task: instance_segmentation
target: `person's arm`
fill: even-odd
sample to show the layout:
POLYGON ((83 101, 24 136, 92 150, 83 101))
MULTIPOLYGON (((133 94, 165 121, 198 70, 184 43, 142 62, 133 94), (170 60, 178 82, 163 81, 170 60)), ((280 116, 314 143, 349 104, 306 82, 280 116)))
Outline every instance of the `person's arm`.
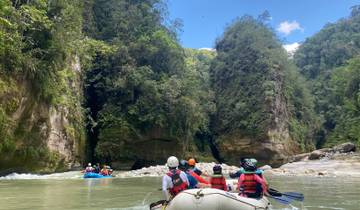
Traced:
POLYGON ((194 177, 198 182, 205 184, 209 184, 209 182, 204 179, 195 173, 196 172, 191 171, 190 175, 194 177))
POLYGON ((181 172, 180 174, 180 178, 185 182, 187 183, 187 186, 190 186, 190 183, 185 172, 181 172))
POLYGON ((166 201, 169 201, 170 199, 170 195, 168 191, 168 183, 167 176, 163 176, 162 183, 162 191, 164 195, 166 201))
POLYGON ((261 183, 263 190, 264 193, 268 192, 267 191, 267 186, 265 181, 263 180, 265 179, 263 179, 259 176, 255 174, 255 180, 259 183, 261 183))
POLYGON ((242 184, 244 180, 244 174, 241 174, 238 180, 237 189, 238 190, 241 192, 242 184))
POLYGON ((230 178, 239 178, 242 173, 242 171, 240 170, 234 173, 229 173, 230 178))
POLYGON ((207 176, 207 174, 204 174, 199 168, 195 167, 193 171, 198 175, 201 176, 202 175, 207 176))
POLYGON ((227 191, 227 186, 225 178, 223 176, 223 190, 226 191, 227 191))
POLYGON ((263 173, 261 177, 262 178, 265 183, 265 184, 267 187, 268 189, 269 187, 269 185, 263 173))
POLYGON ((209 180, 209 183, 203 183, 199 182, 194 178, 195 179, 197 183, 197 187, 200 188, 211 188, 212 187, 211 182, 211 180, 209 180))

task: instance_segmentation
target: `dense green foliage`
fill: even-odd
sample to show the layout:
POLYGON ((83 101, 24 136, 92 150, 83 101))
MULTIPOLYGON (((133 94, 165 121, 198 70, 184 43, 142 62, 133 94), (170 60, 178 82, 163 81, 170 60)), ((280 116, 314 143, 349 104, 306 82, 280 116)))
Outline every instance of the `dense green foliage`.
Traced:
POLYGON ((134 147, 146 141, 155 140, 174 143, 184 155, 208 155, 208 144, 223 134, 244 136, 254 141, 267 139, 271 129, 288 129, 291 137, 304 150, 313 148, 314 131, 323 125, 316 137, 318 146, 346 141, 360 142, 360 114, 360 61, 358 57, 360 48, 360 6, 354 7, 350 17, 325 26, 320 32, 306 41, 296 53, 293 60, 289 58, 271 29, 264 23, 270 18, 267 11, 257 20, 247 15, 233 22, 216 42, 216 51, 182 49, 177 39, 178 22, 169 20, 164 0, 0 0, 0 165, 14 161, 20 165, 26 162, 30 165, 39 158, 53 167, 60 167, 58 154, 50 152, 43 139, 48 130, 50 110, 56 110, 67 116, 64 131, 67 141, 77 141, 79 151, 83 149, 84 129, 85 125, 88 135, 87 156, 106 162, 128 160, 134 161, 142 157, 134 147))
POLYGON ((56 96, 61 95, 61 88, 57 87, 61 85, 61 76, 59 72, 65 68, 67 59, 74 50, 74 46, 81 36, 81 25, 82 17, 78 12, 81 8, 81 1, 58 0, 54 1, 37 0, 22 2, 24 1, 15 1, 1 0, 0 25, 0 44, 0 54, 1 64, 0 71, 4 74, 16 75, 23 76, 34 81, 32 84, 38 97, 45 99, 49 102, 53 103, 57 103, 56 96))
MULTIPOLYGON (((346 109, 342 97, 338 97, 338 89, 342 89, 344 92, 345 87, 335 87, 340 84, 333 81, 350 74, 340 73, 344 68, 339 69, 334 72, 337 67, 347 65, 348 60, 359 55, 360 49, 360 6, 354 6, 350 17, 342 19, 335 23, 326 25, 321 31, 306 41, 294 55, 294 59, 301 72, 310 82, 311 86, 311 90, 315 97, 316 103, 315 107, 317 114, 321 117, 323 124, 321 131, 317 134, 317 143, 320 147, 329 140, 336 145, 335 136, 338 141, 346 141, 350 140, 355 141, 359 136, 355 139, 353 131, 351 134, 344 132, 349 132, 345 127, 344 122, 348 120, 353 123, 355 112, 352 116, 341 113, 339 109, 343 110, 346 109), (350 139, 349 135, 353 136, 350 139), (332 134, 333 129, 335 133, 332 134), (337 91, 334 93, 335 88, 337 91)), ((344 79, 349 83, 353 76, 344 79)))
POLYGON ((255 140, 264 139, 267 134, 268 128, 273 126, 278 123, 288 123, 292 135, 302 146, 311 146, 312 142, 307 137, 311 134, 315 119, 313 115, 313 102, 311 96, 306 89, 304 81, 298 74, 294 65, 289 61, 286 53, 272 31, 260 21, 247 16, 245 16, 231 24, 226 30, 223 36, 217 41, 216 48, 218 54, 213 63, 211 71, 211 76, 216 98, 217 107, 216 128, 219 135, 226 133, 239 132, 244 136, 248 136, 255 140), (277 123, 275 118, 279 118, 277 123))
POLYGON ((82 116, 79 110, 79 92, 69 88, 69 83, 77 78, 69 67, 77 54, 77 47, 81 38, 82 14, 81 16, 82 4, 79 0, 56 0, 52 1, 40 0, 19 1, 15 0, 0 0, 0 130, 0 156, 1 168, 12 167, 19 165, 23 165, 29 169, 45 167, 53 168, 64 167, 59 162, 58 155, 49 151, 44 140, 45 134, 44 127, 48 123, 45 115, 50 112, 46 107, 54 106, 59 107, 63 106, 71 113, 66 133, 70 139, 76 139, 80 148, 83 140, 82 116), (22 111, 18 111, 20 106, 22 111))
POLYGON ((329 145, 335 145, 341 142, 349 142, 347 141, 357 142, 360 146, 360 61, 359 57, 354 59, 350 60, 348 64, 344 66, 334 70, 331 76, 330 83, 330 87, 329 106, 332 111, 332 118, 336 125, 334 129, 330 134, 328 139, 326 143, 329 145))
MULTIPOLYGON (((92 8, 91 13, 86 18, 93 21, 85 24, 85 30, 91 38, 103 40, 113 50, 106 52, 98 52, 91 68, 86 75, 86 95, 90 112, 89 126, 91 142, 89 148, 96 146, 96 156, 105 160, 136 159, 136 154, 129 154, 122 146, 128 142, 147 139, 148 133, 159 128, 167 139, 181 141, 184 146, 183 151, 189 151, 189 147, 196 132, 208 129, 208 110, 211 110, 211 103, 207 82, 206 69, 198 66, 202 62, 189 60, 185 63, 185 54, 175 38, 173 32, 163 25, 163 7, 161 2, 152 0, 146 1, 109 1, 97 0, 89 1, 87 7, 92 8)), ((209 64, 209 59, 203 62, 209 64)))

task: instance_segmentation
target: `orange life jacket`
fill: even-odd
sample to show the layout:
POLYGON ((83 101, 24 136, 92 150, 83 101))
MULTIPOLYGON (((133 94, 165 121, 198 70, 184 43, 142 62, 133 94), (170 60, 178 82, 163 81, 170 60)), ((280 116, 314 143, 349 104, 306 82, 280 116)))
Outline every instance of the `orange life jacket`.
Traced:
POLYGON ((169 189, 171 195, 174 196, 175 196, 182 191, 187 189, 188 186, 186 182, 182 180, 182 178, 180 176, 181 171, 179 170, 175 170, 177 171, 171 171, 166 174, 171 178, 173 185, 173 187, 169 189))
POLYGON ((221 175, 220 176, 218 175, 219 176, 213 175, 215 176, 212 176, 210 180, 211 186, 211 188, 214 188, 222 190, 227 191, 227 187, 225 178, 221 175))
POLYGON ((241 187, 243 188, 243 192, 246 193, 254 193, 256 192, 256 188, 257 182, 255 179, 255 174, 242 174, 245 176, 244 179, 244 180, 241 187))

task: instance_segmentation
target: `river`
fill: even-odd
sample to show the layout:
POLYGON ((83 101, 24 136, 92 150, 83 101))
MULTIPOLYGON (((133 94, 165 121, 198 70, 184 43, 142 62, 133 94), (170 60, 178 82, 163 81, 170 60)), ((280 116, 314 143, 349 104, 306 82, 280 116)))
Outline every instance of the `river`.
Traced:
MULTIPOLYGON (((7 210, 86 210, 143 210, 148 209, 148 204, 160 199, 162 194, 159 190, 161 182, 159 177, 116 178, 104 179, 82 179, 80 173, 76 172, 68 172, 64 173, 41 176, 35 175, 18 175, 16 174, 0 178, 0 210, 7 210)), ((293 209, 322 210, 326 209, 347 210, 356 210, 360 209, 360 183, 359 179, 353 178, 323 178, 273 176, 267 178, 273 188, 283 191, 297 191, 305 194, 305 203, 294 202, 293 206, 284 206, 271 202, 275 205, 271 209, 282 210, 293 209)))

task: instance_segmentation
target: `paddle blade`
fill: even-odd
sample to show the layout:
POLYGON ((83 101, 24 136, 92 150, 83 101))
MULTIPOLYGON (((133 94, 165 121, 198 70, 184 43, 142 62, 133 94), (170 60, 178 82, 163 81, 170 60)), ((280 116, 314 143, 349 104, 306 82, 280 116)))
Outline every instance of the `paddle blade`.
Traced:
POLYGON ((292 192, 283 192, 282 194, 295 200, 300 201, 304 201, 304 195, 302 193, 292 192))
POLYGON ((292 199, 285 196, 275 196, 277 197, 273 196, 271 196, 269 197, 275 200, 275 201, 281 204, 288 205, 293 201, 292 199))
POLYGON ((150 209, 154 208, 156 206, 162 205, 167 201, 165 200, 160 200, 156 202, 150 204, 150 209))
POLYGON ((271 198, 278 202, 279 203, 286 205, 289 205, 292 201, 293 200, 288 197, 284 196, 280 196, 274 197, 276 196, 270 196, 270 198, 271 198))

